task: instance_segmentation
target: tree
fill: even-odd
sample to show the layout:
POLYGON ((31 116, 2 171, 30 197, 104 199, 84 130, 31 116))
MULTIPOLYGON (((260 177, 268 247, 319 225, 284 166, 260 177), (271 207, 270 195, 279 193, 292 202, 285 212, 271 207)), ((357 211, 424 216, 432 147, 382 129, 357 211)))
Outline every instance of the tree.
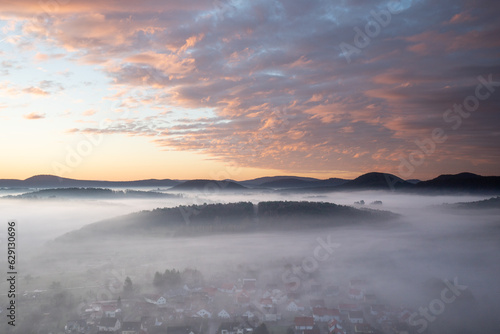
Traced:
POLYGON ((127 276, 124 282, 123 291, 124 296, 129 297, 130 297, 133 295, 134 289, 133 284, 131 279, 127 276))
POLYGON ((153 283, 154 287, 159 288, 157 289, 161 289, 164 287, 165 283, 165 282, 164 278, 162 274, 158 272, 156 272, 154 276, 153 283))

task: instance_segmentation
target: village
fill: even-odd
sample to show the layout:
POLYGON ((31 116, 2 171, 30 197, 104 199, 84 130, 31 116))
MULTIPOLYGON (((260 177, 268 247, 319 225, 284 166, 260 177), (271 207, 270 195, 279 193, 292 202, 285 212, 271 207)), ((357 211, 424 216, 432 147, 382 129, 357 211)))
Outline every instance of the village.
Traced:
POLYGON ((371 290, 369 282, 365 279, 353 278, 344 284, 321 283, 312 278, 302 283, 299 289, 293 282, 279 284, 265 282, 255 278, 240 278, 233 281, 211 284, 184 284, 175 288, 165 288, 160 293, 150 294, 139 294, 129 298, 121 298, 89 302, 79 310, 79 318, 68 321, 64 327, 66 333, 96 334, 105 333, 134 334, 341 334, 374 333, 403 334, 416 333, 419 328, 410 326, 409 321, 413 311, 408 308, 399 306, 395 307, 382 303, 371 290))

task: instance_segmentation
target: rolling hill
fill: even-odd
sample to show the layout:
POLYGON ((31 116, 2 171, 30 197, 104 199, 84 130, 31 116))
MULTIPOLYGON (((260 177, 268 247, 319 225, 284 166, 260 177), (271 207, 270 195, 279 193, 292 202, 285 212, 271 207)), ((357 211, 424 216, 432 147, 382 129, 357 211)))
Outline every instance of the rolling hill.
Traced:
POLYGON ((57 241, 81 241, 98 238, 107 238, 129 236, 151 236, 168 237, 183 235, 200 235, 216 233, 230 233, 275 230, 288 231, 321 227, 333 227, 338 225, 381 222, 385 222, 400 216, 387 211, 357 209, 352 207, 321 202, 290 202, 276 201, 274 202, 261 202, 256 205, 248 202, 183 206, 143 211, 98 222, 61 236, 57 241))
POLYGON ((8 199, 134 199, 157 198, 161 198, 176 197, 176 195, 149 191, 128 190, 114 190, 103 188, 50 188, 16 195, 10 195, 2 197, 8 199))

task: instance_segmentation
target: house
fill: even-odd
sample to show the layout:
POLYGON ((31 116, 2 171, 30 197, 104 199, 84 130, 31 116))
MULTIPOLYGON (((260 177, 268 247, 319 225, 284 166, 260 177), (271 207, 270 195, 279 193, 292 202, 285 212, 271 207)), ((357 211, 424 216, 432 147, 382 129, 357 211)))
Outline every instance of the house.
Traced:
POLYGON ((340 311, 337 309, 330 309, 322 307, 318 308, 314 308, 313 311, 313 315, 315 322, 330 322, 334 320, 340 321, 340 311))
POLYGON ((264 319, 262 319, 266 322, 275 322, 281 319, 282 318, 277 316, 279 315, 275 313, 267 313, 265 314, 264 315, 264 319))
POLYGON ((348 292, 349 299, 350 298, 356 300, 363 300, 364 297, 363 292, 362 290, 353 288, 350 288, 348 292))
POLYGON ((354 327, 354 333, 367 334, 375 333, 374 329, 368 324, 356 324, 354 327))
POLYGON ((67 322, 65 326, 65 332, 68 333, 85 333, 87 326, 86 320, 80 319, 78 320, 72 320, 67 322))
POLYGON ((381 304, 371 304, 369 308, 371 314, 374 316, 382 315, 385 311, 386 313, 386 309, 385 305, 381 304))
POLYGON ((197 311, 194 317, 198 317, 197 316, 205 319, 209 319, 212 318, 212 314, 208 311, 206 309, 202 309, 198 311, 197 311))
POLYGON ((247 327, 242 324, 238 322, 223 322, 219 327, 217 334, 246 334, 252 331, 252 329, 247 327))
POLYGON ((244 306, 249 305, 250 301, 250 297, 249 296, 246 292, 242 291, 242 292, 238 294, 236 298, 237 300, 237 304, 244 306))
POLYGON ((328 325, 328 329, 330 334, 346 334, 346 332, 342 327, 337 320, 332 320, 328 325))
POLYGON ((141 322, 136 322, 126 321, 125 323, 124 321, 121 327, 121 334, 139 334, 141 330, 141 322))
POLYGON ((231 315, 227 311, 223 309, 223 310, 220 311, 217 315, 218 318, 221 319, 230 319, 231 317, 231 315))
POLYGON ((310 305, 311 311, 314 308, 324 308, 325 306, 325 301, 322 299, 312 299, 314 300, 310 300, 310 305))
POLYGON ((344 315, 347 315, 349 311, 355 311, 361 309, 359 308, 361 307, 356 304, 341 303, 339 306, 340 313, 344 315))
POLYGON ((202 290, 206 296, 210 297, 208 298, 213 298, 216 294, 218 290, 217 288, 209 286, 205 287, 202 290))
POLYGON ((249 320, 254 318, 255 316, 255 314, 248 310, 241 315, 242 317, 247 319, 249 320))
POLYGON ((121 311, 116 304, 106 304, 101 306, 103 307, 101 308, 103 315, 103 317, 109 317, 114 318, 120 315, 121 311))
POLYGON ((97 329, 98 331, 109 332, 115 332, 121 329, 121 323, 119 319, 115 318, 102 318, 97 324, 97 329))
POLYGON ((295 330, 297 331, 312 330, 314 325, 314 317, 302 316, 300 317, 295 317, 294 320, 295 330))
POLYGON ((160 306, 161 305, 165 305, 167 302, 166 298, 160 295, 146 295, 144 297, 146 301, 146 302, 160 306))
POLYGON ((364 323, 364 319, 363 312, 361 311, 349 311, 348 314, 348 318, 351 323, 356 324, 360 324, 364 323))
POLYGON ((286 309, 287 311, 292 312, 304 311, 305 309, 305 307, 303 305, 296 301, 292 301, 287 304, 286 309))
POLYGON ((270 310, 273 306, 273 302, 271 298, 262 298, 259 303, 260 307, 264 309, 265 310, 270 310))
POLYGON ((235 284, 231 283, 223 283, 219 289, 217 289, 221 292, 226 293, 234 293, 236 291, 236 287, 235 284))

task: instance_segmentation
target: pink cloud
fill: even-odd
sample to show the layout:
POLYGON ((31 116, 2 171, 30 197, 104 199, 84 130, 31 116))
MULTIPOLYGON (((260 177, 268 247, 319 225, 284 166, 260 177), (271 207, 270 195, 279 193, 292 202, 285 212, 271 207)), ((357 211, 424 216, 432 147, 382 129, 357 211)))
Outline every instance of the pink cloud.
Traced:
POLYGON ((31 120, 41 119, 45 118, 45 114, 34 112, 30 113, 22 116, 26 119, 31 120))
POLYGON ((37 87, 30 87, 22 89, 23 92, 26 93, 35 95, 44 96, 50 95, 50 93, 44 90, 37 87))

